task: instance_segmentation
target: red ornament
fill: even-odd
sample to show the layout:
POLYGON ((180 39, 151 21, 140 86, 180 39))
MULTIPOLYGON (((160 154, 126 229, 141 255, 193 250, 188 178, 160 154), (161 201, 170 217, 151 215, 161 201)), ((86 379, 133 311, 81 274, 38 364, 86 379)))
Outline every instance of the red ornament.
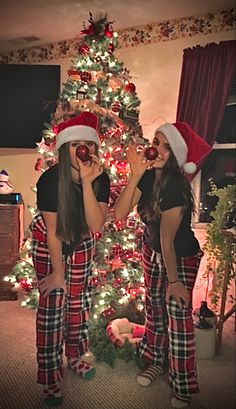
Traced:
POLYGON ((80 73, 81 72, 75 69, 70 69, 67 71, 68 75, 68 76, 79 75, 80 73))
POLYGON ((115 309, 111 307, 107 307, 102 313, 103 314, 101 314, 103 318, 109 318, 115 315, 116 314, 116 310, 115 309))
POLYGON ((36 171, 37 171, 41 170, 43 162, 44 161, 40 158, 38 158, 36 164, 35 162, 35 167, 34 167, 36 171))
POLYGON ((137 220, 135 218, 131 217, 129 217, 128 219, 127 217, 126 225, 128 228, 133 229, 137 226, 137 220))
POLYGON ((89 161, 91 160, 89 148, 85 145, 79 145, 76 149, 76 155, 81 161, 86 162, 84 161, 89 161))
POLYGON ((107 24, 106 25, 104 29, 104 35, 110 38, 113 37, 113 32, 114 31, 110 30, 109 23, 107 24))
POLYGON ((108 50, 111 54, 114 50, 114 46, 113 43, 110 43, 108 47, 108 50))
POLYGON ((158 154, 158 152, 156 148, 152 146, 150 147, 149 147, 145 150, 144 155, 147 158, 145 159, 152 160, 153 160, 157 158, 158 154))
POLYGON ((25 290, 27 292, 28 292, 32 289, 32 285, 30 281, 26 279, 20 279, 20 284, 21 288, 25 290))
POLYGON ((91 80, 92 76, 90 72, 86 71, 82 71, 81 73, 80 71, 80 77, 82 81, 87 83, 91 80))
POLYGON ((89 53, 89 46, 86 44, 80 44, 79 47, 78 51, 80 52, 78 53, 84 55, 89 53))
POLYGON ((119 257, 121 257, 123 253, 123 249, 121 245, 119 244, 115 244, 114 246, 113 244, 111 251, 111 255, 116 258, 119 257))
POLYGON ((136 89, 136 87, 134 83, 127 83, 129 84, 125 85, 125 91, 130 93, 134 93, 136 89))

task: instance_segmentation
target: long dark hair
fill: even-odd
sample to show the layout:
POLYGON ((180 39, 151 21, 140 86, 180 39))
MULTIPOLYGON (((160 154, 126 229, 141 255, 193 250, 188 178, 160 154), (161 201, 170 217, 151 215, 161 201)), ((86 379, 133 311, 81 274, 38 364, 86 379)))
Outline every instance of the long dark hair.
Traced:
POLYGON ((184 202, 183 209, 183 214, 188 208, 191 212, 195 212, 194 203, 194 198, 191 186, 188 180, 181 171, 179 167, 176 159, 172 151, 170 149, 170 154, 168 159, 166 163, 163 168, 161 173, 155 171, 155 178, 153 186, 153 190, 151 196, 144 206, 144 210, 142 212, 142 216, 148 221, 154 221, 160 217, 160 201, 162 197, 162 193, 169 179, 172 178, 178 180, 179 185, 183 198, 184 202))
MULTIPOLYGON (((82 190, 82 185, 73 182, 71 174, 71 161, 70 156, 69 143, 65 143, 60 148, 58 152, 58 196, 57 219, 56 236, 65 242, 72 242, 77 243, 86 236, 88 235, 89 229, 85 217, 82 190), (77 194, 79 190, 80 194, 77 194)), ((95 193, 99 190, 98 181, 94 180, 93 186, 95 193)), ((97 148, 96 154, 98 154, 98 150, 97 148)))

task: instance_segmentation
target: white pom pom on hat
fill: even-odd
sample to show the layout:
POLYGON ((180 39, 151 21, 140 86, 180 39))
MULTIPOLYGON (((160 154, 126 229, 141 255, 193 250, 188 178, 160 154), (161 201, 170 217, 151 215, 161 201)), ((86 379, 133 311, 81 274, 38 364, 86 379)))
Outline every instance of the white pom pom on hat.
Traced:
POLYGON ((79 115, 68 120, 60 123, 58 127, 57 139, 56 144, 56 148, 57 150, 64 144, 68 142, 80 140, 87 141, 91 141, 95 143, 99 146, 98 125, 98 117, 94 114, 88 111, 84 111, 79 115))
POLYGON ((184 122, 178 122, 173 124, 169 123, 164 124, 156 129, 155 133, 160 132, 166 137, 180 168, 183 168, 184 171, 189 174, 193 174, 196 170, 199 163, 212 151, 212 147, 201 137, 192 129, 188 123, 184 122))

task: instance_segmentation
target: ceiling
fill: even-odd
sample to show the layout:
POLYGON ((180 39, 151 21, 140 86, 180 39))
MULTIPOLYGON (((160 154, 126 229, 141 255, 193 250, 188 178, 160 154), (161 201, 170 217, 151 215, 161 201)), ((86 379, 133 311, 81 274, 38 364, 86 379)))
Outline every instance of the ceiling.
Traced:
POLYGON ((114 30, 119 30, 136 26, 154 23, 165 20, 182 17, 203 15, 209 12, 218 12, 230 8, 234 8, 235 4, 235 0, 119 0, 1 0, 0 27, 0 52, 2 53, 61 40, 71 39, 78 35, 83 26, 83 22, 88 26, 89 12, 92 13, 94 20, 102 14, 107 13, 109 21, 115 21, 113 25, 114 30))

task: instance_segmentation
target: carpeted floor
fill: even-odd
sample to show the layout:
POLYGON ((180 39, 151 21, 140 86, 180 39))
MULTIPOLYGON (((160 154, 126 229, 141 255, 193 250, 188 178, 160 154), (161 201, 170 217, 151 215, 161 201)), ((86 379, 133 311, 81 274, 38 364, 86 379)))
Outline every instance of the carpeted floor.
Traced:
MULTIPOLYGON (((46 408, 41 399, 41 387, 35 382, 36 372, 35 343, 35 311, 27 309, 18 305, 18 301, 0 301, 0 409, 42 409, 46 408)), ((136 384, 135 377, 138 370, 134 363, 127 363, 120 361, 112 369, 103 363, 96 363, 97 372, 96 377, 90 381, 79 379, 65 367, 65 375, 62 383, 65 399, 59 409, 170 409, 169 400, 170 392, 167 382, 167 374, 162 376, 146 389, 136 384)), ((194 396, 190 408, 195 409, 235 409, 236 398, 235 393, 236 378, 235 367, 235 343, 234 316, 225 323, 224 329, 222 353, 209 360, 198 359, 198 366, 200 393, 194 396)))

